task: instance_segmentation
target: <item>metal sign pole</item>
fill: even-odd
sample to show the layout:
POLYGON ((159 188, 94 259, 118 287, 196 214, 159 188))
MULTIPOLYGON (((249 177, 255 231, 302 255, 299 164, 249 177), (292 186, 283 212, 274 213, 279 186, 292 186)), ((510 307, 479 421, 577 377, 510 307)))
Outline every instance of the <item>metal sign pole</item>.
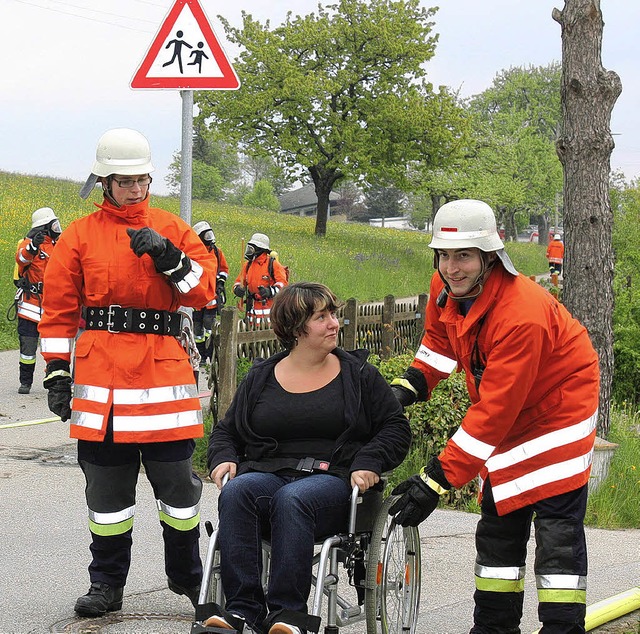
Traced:
POLYGON ((192 155, 193 133, 193 110, 194 98, 192 90, 181 90, 182 104, 182 135, 181 168, 180 203, 180 217, 191 226, 192 176, 192 155))

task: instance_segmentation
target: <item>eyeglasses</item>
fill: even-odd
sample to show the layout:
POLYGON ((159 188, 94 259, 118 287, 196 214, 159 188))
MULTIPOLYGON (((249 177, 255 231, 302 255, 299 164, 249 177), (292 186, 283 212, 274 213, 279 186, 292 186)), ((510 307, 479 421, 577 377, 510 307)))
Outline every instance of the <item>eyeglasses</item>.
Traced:
POLYGON ((152 176, 145 176, 137 180, 131 179, 124 179, 120 180, 112 176, 112 180, 116 182, 120 188, 127 189, 133 188, 137 184, 140 188, 145 187, 149 185, 152 181, 152 176))

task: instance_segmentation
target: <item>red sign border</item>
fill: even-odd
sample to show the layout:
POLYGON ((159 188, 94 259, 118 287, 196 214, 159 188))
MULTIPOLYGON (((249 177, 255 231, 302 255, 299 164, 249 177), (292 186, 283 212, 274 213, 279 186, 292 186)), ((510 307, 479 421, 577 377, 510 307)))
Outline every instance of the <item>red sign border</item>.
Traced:
POLYGON ((131 80, 130 87, 134 89, 186 89, 215 90, 234 90, 240 88, 240 83, 235 71, 220 44, 198 0, 177 0, 156 35, 145 57, 131 80), (189 6, 214 56, 215 60, 223 74, 222 77, 147 77, 148 72, 159 55, 163 45, 185 6, 189 6))

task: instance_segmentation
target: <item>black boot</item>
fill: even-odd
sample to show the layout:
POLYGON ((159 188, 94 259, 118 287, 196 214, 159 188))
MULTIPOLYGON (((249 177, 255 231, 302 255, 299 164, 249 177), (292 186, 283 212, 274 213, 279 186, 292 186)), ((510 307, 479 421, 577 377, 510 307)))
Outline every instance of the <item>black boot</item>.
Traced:
POLYGON ((110 611, 116 611, 122 609, 123 588, 114 588, 105 583, 97 582, 93 582, 87 594, 78 598, 74 607, 75 612, 82 616, 101 616, 110 611))
POLYGON ((19 388, 18 389, 18 394, 28 394, 30 393, 31 385, 29 384, 21 384, 19 388))
POLYGON ((191 587, 185 587, 178 584, 169 578, 167 579, 169 588, 173 592, 179 595, 184 595, 188 597, 194 607, 197 607, 198 603, 199 596, 200 590, 200 585, 195 586, 191 587))

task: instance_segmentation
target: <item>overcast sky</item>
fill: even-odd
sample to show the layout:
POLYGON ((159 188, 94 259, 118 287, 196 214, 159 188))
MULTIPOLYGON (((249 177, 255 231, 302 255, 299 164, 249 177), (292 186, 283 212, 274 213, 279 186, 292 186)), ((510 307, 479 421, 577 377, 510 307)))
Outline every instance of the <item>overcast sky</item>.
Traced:
MULTIPOLYGON (((172 0, 0 0, 0 28, 2 83, 0 94, 0 170, 84 180, 92 167, 97 139, 105 130, 115 127, 135 127, 150 139, 155 170, 153 192, 168 193, 164 181, 173 155, 181 146, 181 99, 179 90, 132 90, 129 84, 175 1, 172 0)), ((460 90, 464 97, 486 90, 497 73, 512 66, 544 65, 561 59, 560 27, 551 17, 552 8, 563 9, 564 0, 442 0, 435 16, 435 32, 441 34, 435 56, 428 64, 429 79, 436 85, 444 84, 460 90)), ((639 0, 600 0, 605 23, 602 58, 604 68, 618 72, 624 89, 614 109, 611 126, 616 145, 612 158, 612 167, 621 169, 629 179, 640 176, 640 71, 640 38, 636 30, 640 20, 639 0)), ((217 35, 231 59, 237 52, 226 42, 217 15, 222 15, 234 25, 240 25, 241 8, 261 21, 270 20, 273 27, 283 22, 288 7, 295 6, 294 13, 306 14, 318 8, 314 0, 247 0, 231 2, 199 0, 217 35)))

